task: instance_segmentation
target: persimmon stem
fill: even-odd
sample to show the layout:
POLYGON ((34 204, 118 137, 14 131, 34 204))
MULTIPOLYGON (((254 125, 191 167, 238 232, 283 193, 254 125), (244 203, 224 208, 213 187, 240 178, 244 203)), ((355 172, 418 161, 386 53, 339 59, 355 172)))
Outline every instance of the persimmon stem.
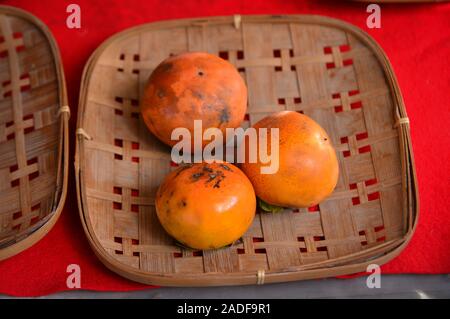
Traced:
POLYGON ((284 208, 279 206, 273 205, 266 202, 259 198, 258 199, 258 205, 263 212, 277 213, 283 210, 284 208))

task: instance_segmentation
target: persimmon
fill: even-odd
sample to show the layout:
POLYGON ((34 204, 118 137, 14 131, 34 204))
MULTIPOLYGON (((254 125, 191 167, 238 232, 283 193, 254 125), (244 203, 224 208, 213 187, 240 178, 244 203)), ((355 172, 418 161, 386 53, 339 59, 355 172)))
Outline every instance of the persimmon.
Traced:
MULTIPOLYGON (((273 211, 280 207, 308 207, 316 205, 332 193, 337 183, 339 171, 338 162, 334 148, 329 137, 323 128, 308 116, 292 111, 283 111, 267 116, 252 126, 256 129, 267 128, 270 136, 271 128, 279 128, 279 148, 278 153, 279 167, 277 172, 273 174, 261 174, 261 167, 266 165, 259 160, 254 164, 246 160, 240 167, 251 181, 254 187, 256 194, 262 201, 260 205, 263 210, 273 211)), ((270 137, 266 140, 270 144, 270 137)), ((271 154, 272 158, 277 154, 271 154)))
POLYGON ((187 164, 178 168, 167 175, 157 191, 155 203, 157 215, 164 229, 182 245, 196 249, 211 249, 220 248, 230 244, 237 240, 246 232, 253 220, 256 208, 256 198, 254 190, 250 181, 240 169, 233 165, 226 162, 219 163, 207 163, 187 164))
MULTIPOLYGON (((209 128, 219 128, 224 134, 226 129, 239 127, 244 118, 247 107, 247 89, 244 81, 234 66, 227 61, 215 55, 202 52, 189 52, 170 57, 160 63, 152 73, 144 90, 140 106, 143 119, 148 128, 156 137, 169 146, 175 145, 177 141, 171 139, 172 131, 176 128, 187 128, 193 137, 194 120, 202 120, 203 131, 209 128)), ((204 141, 203 146, 208 142, 204 141)))

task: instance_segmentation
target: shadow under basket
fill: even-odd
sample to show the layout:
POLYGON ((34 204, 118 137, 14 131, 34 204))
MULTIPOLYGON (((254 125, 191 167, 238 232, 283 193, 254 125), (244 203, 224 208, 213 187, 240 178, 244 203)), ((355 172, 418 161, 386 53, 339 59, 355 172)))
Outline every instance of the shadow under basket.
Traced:
POLYGON ((52 36, 46 26, 35 17, 21 10, 6 6, 0 6, 0 260, 10 257, 31 246, 43 237, 55 224, 61 212, 66 197, 68 170, 68 125, 69 113, 63 72, 58 49, 52 36))
POLYGON ((366 34, 352 25, 326 17, 298 16, 238 16, 167 21, 142 25, 117 34, 102 44, 91 57, 84 71, 80 98, 76 155, 76 173, 80 215, 85 232, 95 253, 108 268, 129 279, 148 284, 186 286, 259 284, 334 276, 364 271, 369 264, 383 264, 399 254, 412 236, 418 217, 418 198, 408 122, 397 81, 387 58, 380 47, 366 34), (206 51, 220 56, 235 65, 246 82, 249 92, 248 113, 243 126, 248 127, 272 112, 287 110, 302 112, 317 121, 329 134, 335 146, 340 165, 340 177, 334 193, 318 206, 305 209, 287 209, 277 214, 257 213, 253 223, 240 242, 228 248, 205 251, 194 251, 178 247, 162 228, 155 213, 154 199, 159 183, 175 166, 170 159, 170 149, 152 136, 140 117, 138 103, 145 84, 153 69, 168 56, 186 51, 206 51))

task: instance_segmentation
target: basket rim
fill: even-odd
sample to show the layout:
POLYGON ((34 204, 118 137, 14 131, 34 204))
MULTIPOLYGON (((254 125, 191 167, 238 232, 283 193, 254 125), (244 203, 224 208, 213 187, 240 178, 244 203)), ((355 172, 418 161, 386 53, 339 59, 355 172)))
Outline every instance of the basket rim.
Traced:
MULTIPOLYGON (((40 227, 21 240, 11 245, 0 249, 0 261, 13 256, 32 246, 40 240, 53 228, 62 212, 67 193, 68 181, 69 135, 69 115, 70 111, 61 112, 59 123, 61 128, 60 133, 58 151, 58 168, 56 180, 56 196, 59 196, 58 203, 53 212, 50 212, 50 218, 40 227)), ((58 90, 60 106, 68 106, 68 100, 64 72, 62 64, 60 52, 56 41, 48 27, 38 18, 32 14, 24 10, 12 6, 4 5, 0 5, 0 14, 9 15, 23 19, 32 24, 43 33, 52 51, 58 83, 58 90)))
MULTIPOLYGON (((337 265, 314 268, 316 264, 293 267, 287 271, 265 271, 265 282, 269 283, 329 277, 364 271, 369 264, 384 264, 398 255, 408 244, 417 226, 419 211, 419 201, 415 168, 409 126, 402 124, 399 128, 399 142, 404 141, 405 145, 400 145, 400 151, 406 159, 402 158, 402 187, 405 193, 405 182, 409 185, 408 199, 412 199, 414 208, 403 214, 408 214, 409 226, 402 238, 386 243, 383 247, 391 249, 386 253, 380 252, 376 255, 376 250, 379 246, 363 251, 362 255, 370 250, 373 255, 366 256, 366 260, 361 262, 356 253, 346 256, 341 259, 353 258, 354 262, 339 264, 340 260, 333 260, 337 265)), ((84 137, 79 134, 76 138, 75 157, 75 171, 77 198, 80 218, 89 243, 97 257, 111 270, 128 279, 146 284, 153 284, 169 286, 211 286, 245 284, 254 284, 258 282, 256 273, 241 271, 237 273, 206 273, 202 274, 176 273, 150 273, 121 263, 116 260, 104 249, 99 240, 95 235, 88 218, 87 198, 84 187, 83 164, 84 137)), ((259 22, 316 24, 340 29, 352 34, 369 47, 381 64, 386 77, 398 117, 407 117, 402 96, 392 67, 384 51, 370 35, 356 26, 341 20, 320 15, 302 15, 238 15, 242 22, 251 23, 259 22)), ((166 20, 147 23, 132 27, 119 32, 108 38, 99 45, 91 55, 84 68, 81 83, 78 108, 77 129, 83 127, 84 112, 86 105, 86 96, 92 70, 101 54, 114 42, 123 38, 132 36, 144 30, 152 30, 192 25, 233 23, 236 16, 219 16, 166 20)))

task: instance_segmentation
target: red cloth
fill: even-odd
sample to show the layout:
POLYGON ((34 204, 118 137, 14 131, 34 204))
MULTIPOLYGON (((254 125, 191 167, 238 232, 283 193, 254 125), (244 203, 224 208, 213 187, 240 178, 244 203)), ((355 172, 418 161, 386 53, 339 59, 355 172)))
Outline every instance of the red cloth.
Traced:
MULTIPOLYGON (((412 138, 420 190, 421 214, 418 228, 410 244, 399 257, 382 267, 383 273, 450 273, 450 212, 447 201, 450 197, 450 157, 449 146, 450 104, 449 100, 450 84, 450 4, 383 5, 381 13, 382 29, 370 29, 366 27, 366 4, 336 1, 270 1, 238 0, 216 1, 211 0, 197 1, 152 1, 144 0, 126 1, 57 1, 6 0, 0 2, 22 8, 34 14, 50 27, 62 53, 72 113, 71 124, 72 159, 78 93, 82 70, 89 56, 101 42, 117 32, 142 23, 170 19, 207 16, 241 14, 319 14, 333 17, 347 21, 363 29, 374 37, 387 53, 396 72, 411 123, 412 138), (74 2, 80 5, 82 29, 78 30, 66 28, 66 6, 74 2)), ((71 164, 69 193, 62 216, 52 231, 35 246, 16 256, 0 263, 0 293, 22 296, 42 295, 66 289, 67 269, 68 264, 78 264, 81 268, 81 289, 126 291, 147 287, 127 280, 106 269, 92 252, 84 235, 79 219, 75 192, 74 177, 71 164)))

